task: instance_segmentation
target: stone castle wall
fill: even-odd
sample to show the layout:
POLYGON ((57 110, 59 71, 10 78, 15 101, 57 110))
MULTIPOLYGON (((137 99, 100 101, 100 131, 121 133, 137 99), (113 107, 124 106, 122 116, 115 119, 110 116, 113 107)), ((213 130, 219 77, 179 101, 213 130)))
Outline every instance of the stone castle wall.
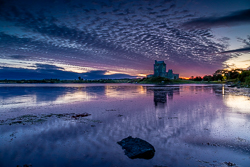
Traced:
POLYGON ((166 63, 165 65, 164 61, 159 61, 155 60, 154 69, 154 75, 152 76, 156 77, 160 76, 161 77, 165 77, 171 79, 179 79, 179 74, 174 74, 172 69, 169 69, 167 73, 166 70, 166 63))

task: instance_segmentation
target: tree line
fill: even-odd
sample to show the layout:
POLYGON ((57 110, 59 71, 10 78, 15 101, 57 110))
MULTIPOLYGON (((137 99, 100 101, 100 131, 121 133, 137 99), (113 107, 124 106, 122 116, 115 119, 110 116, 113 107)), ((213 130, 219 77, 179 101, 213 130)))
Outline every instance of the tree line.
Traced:
POLYGON ((195 76, 197 77, 192 76, 191 75, 190 80, 197 81, 225 81, 238 82, 242 82, 248 84, 250 84, 250 70, 236 69, 232 69, 234 70, 218 70, 212 75, 206 75, 202 77, 200 76, 195 76))

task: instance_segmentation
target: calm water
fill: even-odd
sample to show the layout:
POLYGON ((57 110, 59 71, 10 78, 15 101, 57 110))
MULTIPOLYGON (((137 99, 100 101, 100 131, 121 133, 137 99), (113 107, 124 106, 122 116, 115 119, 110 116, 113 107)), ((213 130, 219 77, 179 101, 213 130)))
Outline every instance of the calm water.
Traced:
POLYGON ((34 166, 106 166, 183 166, 226 166, 225 162, 231 162, 239 166, 250 166, 250 89, 228 88, 222 85, 183 85, 163 86, 119 84, 14 84, 0 85, 0 167, 8 167, 27 164, 34 166), (117 142, 129 136, 138 137, 147 141, 155 147, 155 155, 151 160, 137 159, 129 159, 117 142), (70 114, 75 113, 86 113, 92 114, 85 118, 73 119, 70 114))

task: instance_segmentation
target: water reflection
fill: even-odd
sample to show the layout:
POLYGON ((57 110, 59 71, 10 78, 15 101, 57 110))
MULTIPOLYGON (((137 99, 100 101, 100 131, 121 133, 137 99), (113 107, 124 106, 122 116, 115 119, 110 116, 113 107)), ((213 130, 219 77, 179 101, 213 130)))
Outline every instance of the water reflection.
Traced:
POLYGON ((105 85, 107 86, 103 87, 105 90, 105 96, 109 98, 129 98, 140 95, 146 94, 146 88, 140 85, 135 85, 133 86, 129 85, 125 86, 109 85, 105 85))
POLYGON ((250 113, 250 89, 248 88, 233 88, 227 87, 224 85, 223 84, 220 88, 216 87, 213 87, 213 90, 217 96, 223 95, 223 102, 227 107, 231 108, 233 112, 250 113))
POLYGON ((147 87, 147 91, 153 91, 154 95, 154 100, 155 106, 161 105, 162 104, 167 103, 167 98, 171 100, 173 99, 174 94, 177 95, 181 94, 180 93, 180 88, 178 87, 147 87))
POLYGON ((0 166, 14 166, 30 163, 34 166, 156 166, 223 166, 225 161, 229 161, 241 166, 247 166, 250 162, 250 137, 248 133, 250 129, 250 118, 248 93, 217 85, 195 85, 161 86, 119 85, 84 85, 73 87, 34 89, 28 88, 12 89, 1 89, 8 98, 1 94, 1 98, 5 103, 7 99, 15 101, 24 97, 42 96, 46 94, 54 97, 49 99, 35 98, 37 104, 45 102, 60 103, 58 110, 74 106, 72 112, 87 111, 92 115, 80 120, 66 118, 50 118, 47 122, 22 125, 0 125, 0 132, 2 141, 0 145, 0 158, 5 160, 0 162, 0 166), (139 160, 130 160, 125 156, 123 151, 116 142, 129 136, 138 137, 147 141, 155 147, 156 152, 155 157, 147 161, 139 160), (78 102, 77 105, 71 105, 70 102, 78 102), (14 95, 7 94, 12 92, 14 95))
POLYGON ((228 107, 233 108, 233 111, 236 112, 246 113, 250 113, 250 97, 241 95, 229 95, 224 98, 224 102, 228 107))
POLYGON ((60 84, 56 85, 50 84, 30 84, 18 86, 6 85, 2 84, 0 87, 0 103, 2 107, 8 108, 28 106, 33 106, 53 104, 57 104, 87 101, 93 101, 101 99, 103 100, 112 98, 117 99, 128 99, 146 95, 147 94, 150 96, 153 92, 153 99, 155 107, 163 107, 167 104, 167 100, 173 100, 174 96, 179 96, 180 92, 184 95, 191 92, 193 94, 206 93, 215 94, 218 96, 223 96, 223 102, 229 107, 234 108, 238 112, 248 113, 250 110, 250 98, 249 96, 250 92, 247 88, 243 92, 239 92, 238 89, 230 88, 223 86, 225 85, 217 86, 207 86, 201 85, 191 86, 175 86, 171 87, 157 86, 128 85, 102 84, 91 85, 83 84, 60 84))
POLYGON ((88 84, 60 84, 56 85, 50 84, 31 84, 21 85, 18 88, 17 85, 6 85, 2 84, 0 87, 0 104, 6 108, 29 106, 33 106, 53 104, 70 103, 74 102, 89 101, 101 99, 114 98, 121 98, 125 99, 133 97, 139 94, 146 94, 146 88, 142 86, 130 86, 132 85, 121 86, 98 84, 89 86, 88 84))
POLYGON ((65 103, 78 100, 88 100, 92 98, 95 98, 96 91, 99 91, 95 89, 95 93, 91 93, 94 91, 88 90, 88 94, 87 91, 80 88, 56 87, 10 87, 4 88, 6 87, 0 87, 0 91, 3 92, 0 94, 1 104, 1 105, 8 108, 17 107, 36 106, 41 105, 56 104, 65 103))

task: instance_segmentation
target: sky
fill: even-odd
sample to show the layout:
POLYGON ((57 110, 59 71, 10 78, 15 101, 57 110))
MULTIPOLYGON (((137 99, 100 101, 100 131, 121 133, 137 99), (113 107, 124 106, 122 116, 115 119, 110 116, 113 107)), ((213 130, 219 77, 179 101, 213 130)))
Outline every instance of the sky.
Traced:
POLYGON ((250 65, 250 0, 153 0, 56 0, 0 0, 0 79, 45 79, 49 78, 68 79, 76 79, 80 76, 85 79, 105 79, 142 77, 153 73, 154 60, 163 61, 167 64, 167 69, 173 69, 173 73, 179 73, 180 77, 201 76, 213 74, 218 69, 231 68, 240 68, 249 69, 250 65))

